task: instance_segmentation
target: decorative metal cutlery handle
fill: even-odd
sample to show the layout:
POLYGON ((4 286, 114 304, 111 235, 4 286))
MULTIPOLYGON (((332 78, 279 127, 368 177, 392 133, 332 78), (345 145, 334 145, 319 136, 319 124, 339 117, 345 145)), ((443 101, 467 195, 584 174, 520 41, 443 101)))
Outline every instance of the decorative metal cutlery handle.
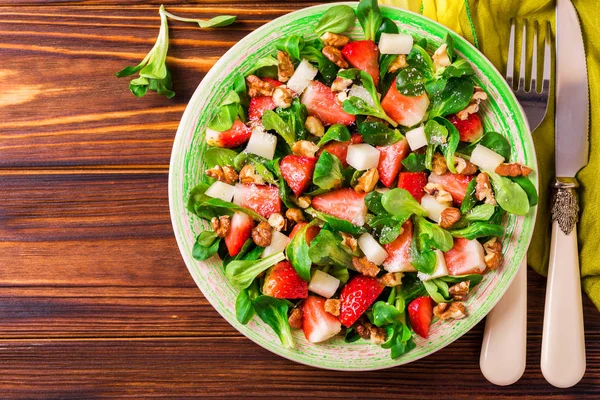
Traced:
POLYGON ((576 188, 580 186, 576 178, 571 178, 557 177, 555 182, 551 208, 552 222, 557 222, 561 230, 567 235, 573 230, 578 221, 579 211, 579 200, 576 188))

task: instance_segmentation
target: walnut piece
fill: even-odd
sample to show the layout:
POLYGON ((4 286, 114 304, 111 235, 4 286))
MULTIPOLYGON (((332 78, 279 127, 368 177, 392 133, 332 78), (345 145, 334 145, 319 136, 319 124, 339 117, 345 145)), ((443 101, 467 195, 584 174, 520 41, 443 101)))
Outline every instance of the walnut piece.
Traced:
POLYGON ((302 222, 306 221, 305 220, 303 213, 300 209, 295 208, 291 208, 286 211, 285 215, 287 219, 296 223, 302 222))
POLYGON ((440 218, 440 222, 439 224, 442 229, 447 229, 453 226, 457 222, 461 219, 461 213, 459 209, 453 207, 449 207, 444 209, 441 213, 440 218))
POLYGON ((435 198, 437 202, 441 204, 446 206, 451 207, 453 200, 451 194, 443 189, 443 187, 439 184, 434 183, 430 182, 424 187, 424 191, 435 198))
POLYGON ((399 54, 390 65, 388 68, 388 72, 390 73, 394 73, 398 71, 400 69, 404 68, 409 65, 408 64, 406 60, 406 55, 402 54, 399 54))
POLYGON ((358 182, 354 189, 357 193, 368 193, 372 191, 375 187, 379 179, 379 174, 377 168, 372 168, 364 173, 358 178, 358 182))
POLYGON ((265 183, 264 179, 260 175, 256 173, 254 165, 250 164, 246 164, 240 171, 239 175, 239 179, 240 183, 245 184, 257 184, 261 185, 265 183))
POLYGON ((223 238, 226 236, 230 228, 230 217, 226 215, 222 216, 216 217, 211 218, 211 226, 213 230, 217 235, 218 237, 223 238))
POLYGON ((475 86, 473 95, 468 106, 464 109, 460 111, 456 114, 459 119, 464 120, 468 118, 469 114, 473 114, 478 112, 480 102, 487 99, 488 97, 481 87, 475 86))
POLYGON ((257 226, 253 228, 252 233, 252 238, 254 242, 257 246, 263 247, 267 247, 271 243, 272 237, 272 229, 268 222, 262 220, 257 226))
POLYGON ((518 163, 503 163, 498 166, 495 170, 496 173, 501 176, 511 176, 509 177, 525 176, 529 175, 532 171, 532 169, 528 167, 518 163))
POLYGON ((292 91, 283 85, 276 88, 275 89, 272 96, 273 103, 278 107, 284 109, 288 108, 291 106, 293 99, 292 95, 292 91))
POLYGON ((384 328, 372 326, 370 330, 370 339, 372 344, 379 345, 385 343, 387 335, 387 332, 384 328))
POLYGON ((294 73, 294 66, 292 61, 289 55, 285 52, 279 51, 277 55, 278 65, 278 80, 283 83, 287 82, 294 73))
POLYGON ((477 200, 481 201, 485 200, 485 203, 495 205, 497 204, 492 189, 491 184, 489 180, 489 176, 484 172, 480 172, 476 178, 476 190, 475 195, 477 200))
POLYGON ((322 50, 322 54, 330 61, 337 65, 338 67, 343 68, 348 68, 349 66, 347 62, 343 58, 340 50, 332 46, 325 46, 322 50))
POLYGON ((356 271, 364 275, 371 277, 375 277, 380 272, 380 268, 374 263, 369 261, 366 257, 358 258, 360 257, 352 257, 352 264, 356 271))
POLYGON ((325 132, 324 127, 321 121, 317 118, 313 116, 308 116, 306 120, 304 125, 307 131, 311 134, 318 137, 322 137, 323 136, 325 132))
POLYGON ((254 75, 250 75, 246 78, 246 82, 248 89, 248 94, 250 97, 267 96, 271 96, 273 93, 275 88, 271 83, 263 81, 258 77, 254 75))
POLYGON ((465 305, 461 302, 454 302, 450 303, 440 303, 434 307, 433 311, 434 315, 442 321, 449 319, 456 319, 454 320, 462 319, 466 317, 466 309, 465 305))
POLYGON ((446 161, 444 157, 441 153, 437 152, 433 154, 432 163, 432 172, 439 176, 440 176, 444 174, 448 171, 448 169, 446 161))
POLYGON ((349 79, 338 76, 339 77, 336 77, 332 84, 331 89, 334 92, 343 92, 353 83, 352 79, 349 79))
POLYGON ((278 213, 274 213, 269 216, 268 221, 269 225, 275 230, 277 231, 281 231, 285 229, 286 225, 286 221, 282 214, 278 213))
POLYGON ((449 293, 452 297, 453 299, 457 301, 461 301, 465 300, 469 292, 470 283, 471 282, 467 280, 467 281, 460 282, 454 285, 449 288, 449 293))
POLYGON ((485 252, 484 261, 488 269, 494 270, 501 266, 503 260, 502 249, 502 245, 498 238, 494 237, 486 242, 483 246, 485 252))
POLYGON ((295 202, 301 209, 305 209, 311 206, 311 197, 309 196, 301 196, 297 198, 295 202))
POLYGON ((223 169, 220 165, 216 165, 215 167, 206 170, 205 173, 208 177, 211 177, 218 180, 219 181, 225 182, 225 178, 223 169))
POLYGON ((350 234, 344 232, 340 232, 342 236, 342 244, 348 247, 353 253, 356 252, 356 251, 358 247, 358 243, 356 238, 350 234))
POLYGON ((327 299, 324 304, 324 311, 325 311, 335 316, 339 316, 340 314, 340 300, 336 299, 327 299))
POLYGON ((307 140, 301 140, 293 143, 292 150, 293 154, 300 156, 310 157, 314 157, 316 152, 320 149, 318 146, 312 142, 307 140))
POLYGON ((379 280, 383 285, 387 287, 392 287, 399 286, 403 283, 401 281, 404 275, 402 272, 390 272, 392 273, 387 273, 380 278, 379 280))
POLYGON ((320 38, 326 46, 331 46, 337 48, 341 48, 350 42, 350 38, 346 36, 333 33, 329 32, 325 32, 320 38))
POLYGON ((360 319, 356 324, 355 328, 358 335, 363 339, 370 339, 372 343, 379 345, 385 342, 386 336, 386 330, 383 328, 379 328, 364 320, 364 319, 360 319))
POLYGON ((296 329, 301 329, 302 327, 302 312, 301 308, 297 307, 296 307, 292 309, 288 319, 288 322, 291 328, 296 329))
POLYGON ((439 68, 446 67, 450 65, 451 61, 447 52, 447 45, 444 43, 437 49, 436 50, 432 56, 433 63, 436 70, 439 68))
POLYGON ((238 175, 236 171, 232 166, 226 165, 222 167, 219 165, 205 171, 207 176, 217 179, 219 181, 224 182, 231 185, 235 183, 238 179, 238 175))
POLYGON ((469 161, 466 160, 460 157, 455 157, 455 167, 458 174, 463 175, 471 175, 475 174, 478 170, 476 166, 469 161))

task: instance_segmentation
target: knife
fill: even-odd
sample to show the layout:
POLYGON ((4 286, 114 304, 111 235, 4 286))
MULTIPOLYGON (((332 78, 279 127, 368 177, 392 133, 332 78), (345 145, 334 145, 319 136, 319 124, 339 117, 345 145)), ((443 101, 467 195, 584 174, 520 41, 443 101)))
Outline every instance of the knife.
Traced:
POLYGON ((579 207, 576 189, 579 185, 575 177, 578 171, 588 163, 589 144, 588 140, 589 108, 588 81, 583 40, 576 10, 570 0, 557 0, 556 15, 556 77, 555 150, 556 177, 552 202, 552 229, 550 257, 545 305, 541 361, 541 369, 546 381, 557 387, 571 387, 582 379, 586 366, 584 333, 577 237, 577 227, 579 207))

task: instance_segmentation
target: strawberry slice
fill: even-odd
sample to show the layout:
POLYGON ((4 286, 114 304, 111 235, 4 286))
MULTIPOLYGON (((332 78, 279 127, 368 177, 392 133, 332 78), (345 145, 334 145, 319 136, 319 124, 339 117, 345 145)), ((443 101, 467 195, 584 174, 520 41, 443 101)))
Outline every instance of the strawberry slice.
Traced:
POLYGON ((236 256, 240 251, 244 244, 251 236, 251 232, 254 226, 253 219, 245 213, 236 211, 231 219, 230 228, 224 239, 230 256, 236 256))
POLYGON ((399 171, 400 171, 401 163, 410 151, 407 139, 404 139, 388 146, 381 146, 377 147, 381 154, 379 160, 378 171, 380 180, 386 187, 390 187, 395 179, 399 171))
POLYGON ((343 288, 340 294, 340 321, 345 327, 349 327, 355 323, 358 319, 374 302, 383 291, 384 287, 376 278, 370 277, 363 275, 356 275, 348 281, 348 283, 343 288))
POLYGON ((269 269, 266 274, 263 289, 263 294, 273 297, 283 299, 295 299, 306 298, 308 295, 308 283, 299 276, 292 265, 289 261, 282 261, 269 269))
MULTIPOLYGON (((317 236, 320 231, 320 227, 316 225, 312 225, 307 229, 306 234, 306 241, 309 246, 313 239, 317 236)), ((298 231, 308 224, 307 222, 298 222, 294 227, 290 233, 289 238, 292 239, 296 235, 298 231)))
POLYGON ((235 187, 233 202, 238 205, 253 210, 267 219, 272 213, 281 213, 281 201, 279 195, 279 190, 277 186, 248 184, 236 184, 235 187))
POLYGON ((345 168, 348 165, 346 160, 348 148, 350 144, 357 144, 363 142, 362 136, 358 134, 352 134, 350 142, 345 142, 333 141, 325 144, 318 154, 320 155, 322 151, 326 150, 331 154, 335 155, 342 163, 345 168))
POLYGON ((394 82, 380 104, 388 116, 401 125, 409 127, 417 124, 422 121, 429 106, 429 101, 426 92, 419 96, 405 96, 398 91, 394 82))
POLYGON ((364 201, 365 193, 358 193, 350 188, 343 188, 313 197, 311 205, 316 210, 350 222, 358 226, 362 226, 365 222, 367 212, 367 208, 364 201))
POLYGON ((460 140, 462 141, 474 143, 482 137, 484 132, 482 122, 480 118, 477 114, 469 114, 466 120, 461 120, 455 115, 451 115, 446 118, 455 126, 458 131, 460 135, 460 140))
POLYGON ((281 160, 280 165, 281 174, 296 196, 300 196, 309 186, 311 183, 314 170, 317 159, 316 157, 307 157, 303 156, 287 155, 281 160))
POLYGON ((251 98, 248 109, 248 114, 250 121, 257 121, 261 120, 263 113, 267 110, 275 110, 276 106, 271 96, 259 96, 251 98))
POLYGON ((482 274, 486 267, 484 259, 484 250, 482 245, 476 240, 470 240, 463 238, 454 238, 454 247, 444 254, 445 261, 450 275, 482 274))
POLYGON ((398 182, 398 187, 407 190, 419 203, 424 195, 424 188, 427 183, 427 174, 424 172, 400 172, 398 182))
POLYGON ((349 43, 343 47, 342 52, 343 57, 349 62, 349 64, 355 68, 361 69, 370 74, 373 79, 374 84, 377 86, 379 81, 379 47, 371 40, 363 40, 361 41, 356 41, 349 43))
POLYGON ((337 334, 341 331, 341 325, 339 319, 324 310, 325 299, 321 297, 310 295, 302 302, 302 329, 307 340, 311 343, 318 343, 329 339, 337 334))
POLYGON ((466 193, 468 184, 475 176, 470 176, 455 174, 449 172, 440 176, 434 174, 430 174, 429 178, 429 182, 437 183, 441 185, 445 190, 451 194, 453 199, 456 204, 461 205, 466 193))
POLYGON ((228 131, 219 132, 209 129, 206 130, 206 140, 209 145, 218 147, 231 148, 237 147, 248 141, 253 131, 240 120, 236 119, 232 127, 228 131))
POLYGON ((278 80, 272 78, 264 77, 266 78, 261 78, 263 81, 269 83, 275 87, 277 87, 283 85, 283 83, 278 80))
POLYGON ((423 338, 427 338, 429 333, 431 322, 433 315, 433 303, 431 298, 427 296, 423 296, 415 299, 408 305, 408 310, 409 318, 413 331, 423 338))
POLYGON ((392 242, 383 246, 388 255, 386 259, 382 264, 385 270, 389 272, 414 272, 415 270, 410 261, 410 247, 413 235, 413 226, 409 218, 402 226, 404 232, 400 235, 392 242))
POLYGON ((355 116, 345 112, 342 107, 337 101, 336 94, 332 92, 330 88, 324 84, 318 81, 312 81, 309 85, 302 96, 301 100, 302 104, 306 105, 309 115, 319 118, 324 125, 342 124, 349 125, 355 122, 355 116))

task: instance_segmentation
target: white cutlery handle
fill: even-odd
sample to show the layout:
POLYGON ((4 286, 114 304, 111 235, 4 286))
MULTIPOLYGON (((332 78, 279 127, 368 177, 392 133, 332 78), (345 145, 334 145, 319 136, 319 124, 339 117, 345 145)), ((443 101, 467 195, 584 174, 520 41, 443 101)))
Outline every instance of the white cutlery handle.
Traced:
POLYGON ((498 303, 486 317, 485 327, 480 358, 480 369, 487 380, 496 385, 505 386, 516 382, 523 374, 526 364, 527 301, 527 266, 526 257, 521 264, 514 280, 507 291, 498 303))
POLYGON ((542 343, 541 370, 546 380, 554 386, 562 388, 570 387, 578 383, 583 377, 586 367, 583 316, 576 225, 567 236, 559 226, 558 222, 553 222, 552 227, 551 247, 546 294, 542 343))

